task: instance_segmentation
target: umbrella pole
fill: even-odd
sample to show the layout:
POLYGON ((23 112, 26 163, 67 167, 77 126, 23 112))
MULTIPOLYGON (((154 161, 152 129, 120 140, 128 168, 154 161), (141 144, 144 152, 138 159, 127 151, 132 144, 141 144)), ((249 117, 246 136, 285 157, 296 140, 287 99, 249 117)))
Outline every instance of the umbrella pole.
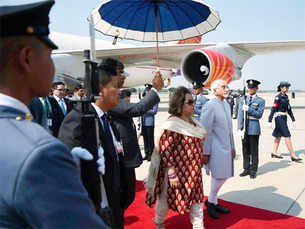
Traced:
POLYGON ((159 53, 158 38, 158 26, 157 13, 155 13, 155 17, 156 31, 156 43, 157 53, 156 58, 157 56, 157 66, 159 67, 160 66, 159 59, 159 53))

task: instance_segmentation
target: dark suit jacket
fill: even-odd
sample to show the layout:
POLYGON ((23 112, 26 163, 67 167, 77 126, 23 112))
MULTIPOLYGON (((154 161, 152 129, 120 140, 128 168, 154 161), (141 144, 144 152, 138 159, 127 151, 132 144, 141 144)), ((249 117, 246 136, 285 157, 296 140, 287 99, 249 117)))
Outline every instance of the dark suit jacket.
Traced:
MULTIPOLYGON (((53 117, 52 118, 52 125, 50 128, 52 132, 53 136, 58 137, 58 135, 59 129, 64 118, 65 117, 57 101, 53 96, 49 96, 48 99, 50 103, 51 104, 53 117)), ((72 110, 73 106, 68 99, 64 98, 67 108, 67 114, 72 110)))
MULTIPOLYGON (((71 149, 78 146, 85 148, 93 155, 94 159, 90 161, 81 160, 81 174, 83 183, 87 190, 91 199, 95 203, 96 209, 100 208, 101 199, 100 178, 96 162, 98 158, 95 123, 94 119, 84 117, 81 108, 81 104, 77 104, 73 110, 68 114, 66 116, 60 128, 59 134, 58 138, 71 149)), ((111 208, 114 189, 114 178, 113 180, 114 172, 113 163, 111 155, 116 152, 110 152, 107 146, 103 128, 98 119, 100 142, 104 150, 105 166, 105 175, 103 175, 103 179, 109 204, 111 208)), ((97 117, 97 114, 93 106, 89 103, 89 112, 93 117, 97 117)), ((119 139, 118 133, 113 125, 112 128, 117 139, 119 139)))
POLYGON ((138 143, 136 131, 136 127, 134 123, 132 118, 135 117, 141 116, 151 109, 156 104, 160 102, 160 98, 154 90, 151 90, 140 102, 136 103, 130 103, 126 100, 120 99, 118 106, 112 109, 108 112, 110 116, 111 121, 119 132, 123 147, 124 152, 123 163, 124 167, 129 168, 137 168, 142 164, 143 160, 140 149, 138 143))
POLYGON ((31 113, 33 116, 33 122, 37 123, 44 127, 44 128, 48 128, 47 121, 47 116, 45 112, 42 104, 39 99, 39 98, 36 97, 32 99, 28 107, 30 109, 31 113))
POLYGON ((93 206, 85 189, 82 184, 79 173, 79 169, 72 157, 67 147, 41 127, 35 123, 31 122, 25 120, 25 113, 14 108, 0 105, 0 137, 1 141, 0 154, 0 228, 10 228, 53 229, 68 228, 78 229, 91 228, 106 228, 101 219, 97 216, 93 210, 93 206))

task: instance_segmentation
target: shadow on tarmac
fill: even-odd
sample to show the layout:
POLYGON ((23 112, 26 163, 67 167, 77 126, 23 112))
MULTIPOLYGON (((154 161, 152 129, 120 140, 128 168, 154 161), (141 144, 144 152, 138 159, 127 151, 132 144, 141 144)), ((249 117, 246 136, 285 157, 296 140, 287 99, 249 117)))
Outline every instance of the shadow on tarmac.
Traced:
MULTIPOLYGON (((221 199, 239 200, 243 203, 247 203, 248 206, 253 206, 267 210, 267 209, 283 209, 282 214, 289 214, 289 211, 293 205, 295 215, 298 215, 302 210, 301 206, 293 199, 289 197, 284 196, 274 192, 278 189, 273 186, 268 186, 264 187, 260 187, 255 189, 249 190, 234 191, 226 193, 220 196, 221 199)), ((281 216, 281 220, 284 217, 290 217, 289 215, 281 216)), ((261 217, 264 220, 268 220, 268 218, 261 217)), ((248 216, 248 218, 253 218, 253 216, 248 216)))
MULTIPOLYGON (((295 154, 298 156, 300 156, 302 153, 305 157, 305 149, 302 149, 295 151, 295 154)), ((285 152, 285 153, 280 154, 285 157, 287 157, 285 156, 289 157, 290 160, 290 153, 289 152, 285 152)))
POLYGON ((257 174, 259 175, 263 175, 263 174, 275 171, 281 169, 289 167, 291 164, 291 162, 287 160, 281 159, 283 160, 274 161, 266 163, 259 167, 258 170, 257 174))

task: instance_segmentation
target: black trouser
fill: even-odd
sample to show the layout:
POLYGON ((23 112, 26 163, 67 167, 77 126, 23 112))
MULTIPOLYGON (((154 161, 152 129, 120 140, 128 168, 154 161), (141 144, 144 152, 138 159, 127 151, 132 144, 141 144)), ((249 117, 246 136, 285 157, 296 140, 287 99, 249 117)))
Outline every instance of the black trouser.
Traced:
MULTIPOLYGON (((108 198, 108 199, 109 205, 112 211, 111 229, 123 229, 124 227, 124 210, 121 205, 121 196, 120 192, 113 192, 111 196, 112 198, 108 198), (110 199, 110 202, 109 200, 110 199)), ((108 195, 107 197, 109 197, 108 195)))
POLYGON ((144 142, 144 147, 145 155, 147 156, 151 156, 154 149, 154 126, 143 126, 142 129, 143 138, 144 142))
POLYGON ((242 146, 243 152, 243 168, 251 173, 255 173, 257 172, 258 164, 258 149, 259 139, 259 135, 245 135, 242 146))
POLYGON ((121 167, 121 205, 125 211, 129 207, 135 199, 136 185, 136 180, 135 169, 133 168, 126 168, 122 166, 121 167))
POLYGON ((121 204, 122 198, 120 190, 117 191, 113 189, 113 184, 110 182, 105 182, 106 180, 104 179, 104 183, 106 191, 108 203, 110 208, 111 208, 112 213, 111 222, 111 229, 123 229, 124 227, 124 210, 121 204))

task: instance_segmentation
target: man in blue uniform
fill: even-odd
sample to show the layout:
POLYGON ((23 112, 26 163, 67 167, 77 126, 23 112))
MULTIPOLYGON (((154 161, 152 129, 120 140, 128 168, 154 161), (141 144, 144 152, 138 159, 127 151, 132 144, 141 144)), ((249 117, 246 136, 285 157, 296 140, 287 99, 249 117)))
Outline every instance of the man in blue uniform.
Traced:
POLYGON ((294 127, 295 119, 289 101, 287 93, 290 86, 290 83, 286 81, 281 81, 276 91, 280 92, 275 98, 268 120, 268 126, 272 128, 272 119, 275 114, 275 128, 272 134, 275 138, 274 145, 274 149, 271 155, 272 159, 273 157, 281 159, 284 158, 277 153, 281 137, 284 137, 286 145, 290 153, 291 160, 299 163, 302 159, 297 157, 297 156, 294 152, 291 141, 291 135, 287 125, 287 114, 289 115, 292 121, 294 127))
POLYGON ((264 111, 265 105, 265 100, 257 95, 256 93, 258 89, 259 81, 252 79, 247 80, 247 85, 249 94, 246 98, 242 97, 240 101, 238 113, 238 131, 239 135, 243 138, 242 142, 243 158, 243 165, 244 171, 239 176, 245 176, 250 175, 250 178, 255 179, 258 166, 258 149, 260 130, 260 125, 259 120, 262 116, 264 111))
POLYGON ((31 114, 27 107, 33 97, 46 96, 50 90, 54 75, 54 67, 51 57, 51 52, 58 47, 48 38, 49 11, 55 1, 48 1, 16 6, 0 6, 0 13, 0 131, 1 146, 0 154, 0 228, 31 228, 35 229, 64 228, 82 229, 87 228, 107 228, 97 215, 80 178, 79 169, 67 147, 53 137, 43 128, 36 123, 30 122, 31 114))
POLYGON ((193 95, 194 99, 194 118, 198 121, 199 121, 202 108, 204 105, 208 100, 202 93, 203 87, 202 83, 197 82, 193 82, 194 96, 193 95))

